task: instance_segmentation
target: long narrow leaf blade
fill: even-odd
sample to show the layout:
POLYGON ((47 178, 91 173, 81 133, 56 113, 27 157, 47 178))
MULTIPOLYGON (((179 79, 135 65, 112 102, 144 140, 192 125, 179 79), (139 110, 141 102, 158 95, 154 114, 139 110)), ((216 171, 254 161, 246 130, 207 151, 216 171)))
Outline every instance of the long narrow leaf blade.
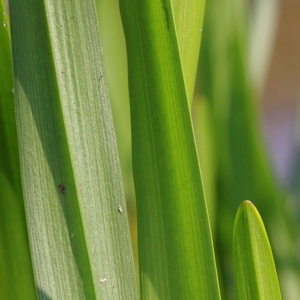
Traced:
POLYGON ((200 44, 202 33, 202 29, 204 14, 205 0, 171 0, 173 14, 180 55, 184 79, 189 103, 191 104, 193 100, 195 82, 198 63, 200 44))
POLYGON ((141 298, 146 299, 219 299, 219 291, 209 223, 193 135, 186 93, 171 8, 169 1, 130 1, 122 0, 120 4, 127 45, 129 73, 133 148, 133 167, 137 200, 139 257, 141 288, 141 298))
POLYGON ((235 271, 236 293, 237 299, 245 300, 250 299, 264 300, 271 299, 281 299, 281 295, 273 257, 267 234, 262 220, 255 206, 249 201, 244 201, 240 206, 235 220, 234 231, 234 261, 235 271))
POLYGON ((137 299, 134 270, 129 234, 127 217, 111 113, 102 61, 95 5, 93 1, 16 1, 11 1, 12 40, 15 81, 17 124, 22 172, 22 179, 28 228, 36 283, 39 298, 64 299, 137 299))
POLYGON ((15 117, 15 111, 13 91, 13 78, 11 52, 11 46, 9 38, 9 17, 7 12, 3 5, 2 0, 0 2, 0 15, 3 19, 3 23, 0 27, 0 114, 0 299, 13 299, 17 300, 28 299, 35 299, 35 291, 26 226, 24 207, 21 185, 20 168, 16 128, 15 117))

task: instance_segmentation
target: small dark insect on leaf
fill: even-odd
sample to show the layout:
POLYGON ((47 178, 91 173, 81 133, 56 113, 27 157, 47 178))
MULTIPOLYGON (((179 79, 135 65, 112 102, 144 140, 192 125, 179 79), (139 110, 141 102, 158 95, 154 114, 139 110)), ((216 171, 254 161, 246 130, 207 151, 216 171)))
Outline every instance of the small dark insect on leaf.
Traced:
POLYGON ((61 194, 64 195, 65 193, 65 186, 61 184, 58 185, 58 186, 61 194))

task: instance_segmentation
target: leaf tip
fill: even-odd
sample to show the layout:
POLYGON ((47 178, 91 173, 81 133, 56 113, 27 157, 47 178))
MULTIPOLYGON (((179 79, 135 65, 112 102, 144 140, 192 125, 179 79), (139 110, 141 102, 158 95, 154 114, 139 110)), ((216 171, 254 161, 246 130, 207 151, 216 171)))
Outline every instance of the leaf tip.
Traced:
POLYGON ((237 215, 236 216, 236 220, 243 218, 247 216, 251 218, 252 218, 255 214, 256 218, 261 219, 260 215, 257 209, 253 203, 249 200, 245 200, 240 204, 237 215))
POLYGON ((252 205, 254 206, 252 202, 249 200, 244 200, 241 204, 241 206, 245 206, 252 205))

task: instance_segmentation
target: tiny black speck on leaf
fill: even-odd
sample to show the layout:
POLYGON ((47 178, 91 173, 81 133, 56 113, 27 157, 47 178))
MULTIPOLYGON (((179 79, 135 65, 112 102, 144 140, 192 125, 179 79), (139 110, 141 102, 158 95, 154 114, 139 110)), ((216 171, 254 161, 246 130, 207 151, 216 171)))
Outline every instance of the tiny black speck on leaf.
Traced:
POLYGON ((65 193, 65 186, 61 184, 58 185, 58 186, 61 194, 64 195, 65 193))

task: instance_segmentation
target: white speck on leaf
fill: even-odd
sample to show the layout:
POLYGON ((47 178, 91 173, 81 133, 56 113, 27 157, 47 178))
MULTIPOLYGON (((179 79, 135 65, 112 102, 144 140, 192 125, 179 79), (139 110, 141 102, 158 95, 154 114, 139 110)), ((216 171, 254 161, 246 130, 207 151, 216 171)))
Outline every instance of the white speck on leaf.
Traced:
POLYGON ((105 283, 107 279, 105 278, 100 278, 100 280, 99 280, 101 284, 104 284, 105 283))
POLYGON ((118 212, 121 214, 123 214, 123 210, 121 206, 122 205, 118 205, 118 212))

